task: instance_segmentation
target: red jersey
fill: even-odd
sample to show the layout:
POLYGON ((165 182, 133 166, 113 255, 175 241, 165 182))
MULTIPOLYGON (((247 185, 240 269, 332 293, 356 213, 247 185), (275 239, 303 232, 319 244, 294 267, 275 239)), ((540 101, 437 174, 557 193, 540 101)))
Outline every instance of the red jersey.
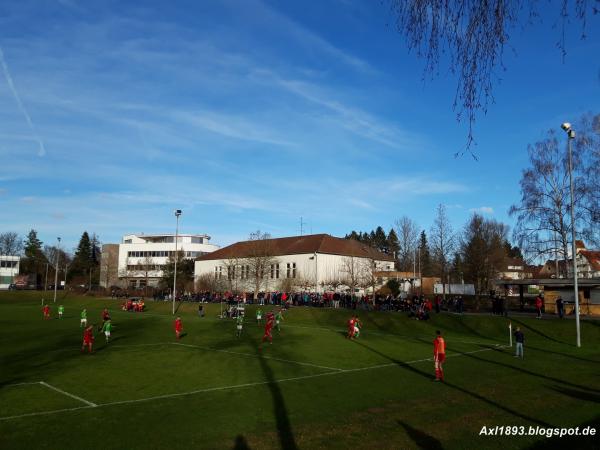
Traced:
POLYGON ((46 315, 47 314, 49 313, 49 309, 50 309, 48 305, 46 305, 43 307, 43 311, 46 315))
POLYGON ((179 319, 178 318, 175 322, 175 330, 177 331, 181 331, 182 329, 182 321, 179 319))
POLYGON ((536 300, 535 304, 538 309, 542 307, 542 301, 540 297, 537 297, 536 300))
POLYGON ((434 339, 433 343, 434 349, 434 356, 438 356, 436 355, 441 354, 445 355, 445 352, 446 346, 444 338, 440 336, 438 336, 434 339))
POLYGON ((272 312, 268 312, 266 316, 266 322, 265 329, 269 329, 272 328, 274 321, 274 315, 272 312))
POLYGON ((93 342, 94 337, 93 336, 93 332, 91 328, 86 328, 84 331, 83 339, 85 343, 89 343, 93 342))
POLYGON ((355 324, 355 320, 356 319, 352 318, 348 320, 348 327, 349 329, 353 329, 355 324))

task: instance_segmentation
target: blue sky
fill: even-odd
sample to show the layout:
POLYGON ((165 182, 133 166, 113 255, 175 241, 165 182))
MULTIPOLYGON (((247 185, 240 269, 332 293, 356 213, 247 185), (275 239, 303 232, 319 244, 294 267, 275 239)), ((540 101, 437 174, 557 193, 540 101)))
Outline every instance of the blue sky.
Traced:
POLYGON ((396 219, 406 214, 428 231, 438 203, 446 204, 455 228, 460 229, 475 209, 512 225, 506 211, 519 197, 518 179, 526 161, 526 146, 548 130, 600 106, 600 29, 597 16, 589 18, 586 41, 580 41, 578 23, 566 33, 568 53, 564 63, 555 44, 561 32, 553 27, 559 7, 548 7, 544 23, 512 32, 512 46, 503 56, 507 71, 499 71, 494 103, 476 124, 477 162, 469 156, 453 157, 464 146, 467 129, 452 109, 456 81, 445 68, 432 80, 423 81, 423 62, 407 52, 401 37, 394 31, 386 6, 369 0, 324 0, 317 2, 282 2, 253 0, 148 2, 8 1, 0 3, 0 47, 3 55, 0 79, 0 231, 26 232, 33 227, 47 243, 61 236, 68 249, 75 246, 83 230, 97 233, 103 243, 118 242, 125 233, 174 232, 173 208, 182 208, 181 232, 211 234, 214 244, 227 245, 259 228, 276 236, 299 234, 301 215, 307 232, 343 235, 352 230, 389 229, 396 219))

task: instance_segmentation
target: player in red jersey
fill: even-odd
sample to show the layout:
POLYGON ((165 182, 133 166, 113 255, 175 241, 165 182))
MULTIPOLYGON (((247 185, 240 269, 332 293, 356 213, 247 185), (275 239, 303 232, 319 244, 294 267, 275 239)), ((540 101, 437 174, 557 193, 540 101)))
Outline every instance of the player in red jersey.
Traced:
POLYGON ((180 339, 182 330, 183 330, 182 321, 180 317, 176 317, 178 318, 175 321, 174 326, 176 334, 176 336, 178 340, 180 339))
POLYGON ((349 319, 347 323, 348 327, 347 338, 350 339, 354 338, 356 318, 356 316, 352 316, 351 319, 349 319))
POLYGON ((50 319, 50 306, 46 304, 43 308, 43 315, 44 319, 50 319))
POLYGON ((274 313, 271 311, 267 313, 266 317, 266 321, 264 334, 262 338, 263 343, 266 339, 270 339, 269 340, 272 345, 272 329, 274 324, 275 318, 274 313))
POLYGON ((81 350, 82 354, 84 352, 86 347, 88 348, 88 353, 92 354, 92 348, 94 340, 93 329, 93 325, 89 325, 91 326, 86 327, 84 331, 83 338, 83 342, 81 350))
POLYGON ((435 381, 444 381, 443 364, 445 361, 445 354, 446 346, 444 338, 441 336, 441 332, 438 330, 436 333, 436 337, 433 342, 434 352, 435 381))

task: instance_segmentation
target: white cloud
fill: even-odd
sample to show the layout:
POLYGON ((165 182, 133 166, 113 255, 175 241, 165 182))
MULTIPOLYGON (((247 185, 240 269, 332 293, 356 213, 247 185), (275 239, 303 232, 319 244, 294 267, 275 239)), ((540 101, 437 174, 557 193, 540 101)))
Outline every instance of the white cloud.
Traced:
POLYGON ((492 207, 488 206, 480 206, 482 207, 472 208, 468 210, 471 212, 485 214, 491 215, 494 214, 494 210, 492 207))

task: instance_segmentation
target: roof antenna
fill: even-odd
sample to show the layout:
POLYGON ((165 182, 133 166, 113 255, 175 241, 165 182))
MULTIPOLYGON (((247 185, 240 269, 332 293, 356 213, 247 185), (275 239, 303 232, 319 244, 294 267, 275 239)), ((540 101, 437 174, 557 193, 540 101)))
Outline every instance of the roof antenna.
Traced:
POLYGON ((300 234, 302 237, 303 233, 303 226, 304 224, 302 216, 300 218, 300 234))

